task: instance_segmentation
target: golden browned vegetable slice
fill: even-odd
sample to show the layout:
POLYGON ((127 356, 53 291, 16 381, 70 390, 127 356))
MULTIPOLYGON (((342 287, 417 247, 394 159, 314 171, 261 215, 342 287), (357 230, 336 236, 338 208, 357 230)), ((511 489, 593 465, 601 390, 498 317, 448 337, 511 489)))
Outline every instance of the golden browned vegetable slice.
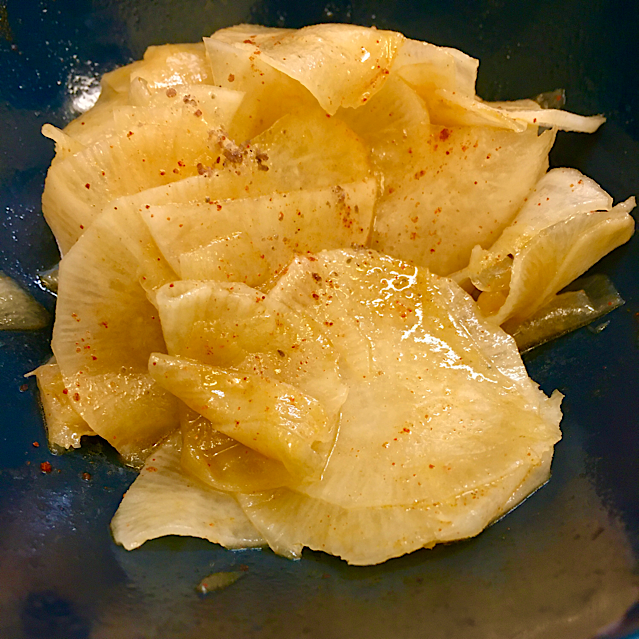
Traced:
POLYGON ((232 495, 211 488, 195 479, 185 476, 180 466, 181 444, 179 433, 168 438, 148 459, 140 475, 126 493, 111 524, 114 539, 128 550, 136 548, 148 540, 167 535, 179 535, 200 537, 230 548, 243 548, 261 546, 264 542, 261 536, 248 520, 232 495))
POLYGON ((211 422, 194 411, 184 407, 181 416, 181 428, 183 443, 181 462, 184 471, 216 489, 229 492, 251 493, 276 488, 294 483, 294 479, 282 463, 261 454, 215 429, 211 422))
POLYGON ((338 354, 324 334, 323 327, 303 313, 297 313, 260 292, 238 283, 228 284, 183 281, 168 285, 159 290, 156 299, 169 354, 187 357, 209 365, 258 374, 264 374, 276 380, 292 385, 321 402, 329 420, 335 424, 347 394, 346 387, 339 373, 338 354))
POLYGON ((187 406, 212 422, 216 429, 262 454, 283 463, 290 472, 296 475, 319 476, 326 460, 326 455, 318 452, 334 439, 334 427, 320 403, 293 386, 273 379, 260 372, 232 371, 206 365, 193 360, 154 353, 149 360, 149 370, 156 382, 182 400, 187 406))
POLYGON ((151 352, 165 349, 158 315, 137 278, 143 275, 144 260, 140 256, 148 250, 149 239, 144 236, 145 227, 140 220, 122 215, 116 209, 106 212, 61 261, 59 273, 59 292, 52 346, 73 406, 95 432, 106 439, 131 463, 141 462, 150 448, 169 432, 177 427, 177 402, 171 395, 156 385, 148 374, 148 357, 151 352))
POLYGON ((41 365, 33 372, 37 379, 42 405, 45 415, 49 445, 54 448, 59 447, 67 449, 81 447, 81 437, 95 435, 95 433, 74 409, 69 397, 68 390, 65 386, 58 364, 54 362, 41 365))

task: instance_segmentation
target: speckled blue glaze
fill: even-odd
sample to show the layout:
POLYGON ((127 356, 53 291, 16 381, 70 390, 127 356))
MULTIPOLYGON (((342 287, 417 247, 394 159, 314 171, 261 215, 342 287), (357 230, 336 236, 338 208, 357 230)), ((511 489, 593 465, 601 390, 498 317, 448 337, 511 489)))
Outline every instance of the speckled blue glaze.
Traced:
MULTIPOLYGON (((627 304, 604 319, 610 323, 599 333, 587 327, 530 353, 525 359, 531 374, 548 392, 557 387, 565 394, 564 438, 557 447, 552 480, 513 512, 475 539, 416 553, 376 567, 354 568, 321 553, 308 552, 296 563, 259 550, 230 552, 201 540, 170 538, 150 542, 130 554, 114 544, 107 527, 121 496, 135 476, 106 445, 93 443, 77 452, 55 457, 48 451, 34 381, 22 377, 49 357, 50 328, 32 333, 0 333, 0 637, 8 639, 277 638, 578 639, 639 637, 637 560, 639 552, 639 241, 637 237, 592 269, 610 275, 627 304), (247 573, 229 589, 201 598, 194 588, 208 573, 241 568, 247 573), (53 473, 41 474, 40 462, 50 461, 53 473)), ((635 38, 639 28, 637 7, 603 0, 547 1, 466 0, 406 2, 382 0, 306 2, 287 0, 5 0, 0 7, 0 268, 23 284, 52 311, 55 299, 36 285, 36 273, 57 263, 57 248, 40 214, 40 196, 53 145, 38 133, 43 122, 63 125, 75 115, 75 106, 101 73, 141 56, 146 45, 193 40, 238 20, 293 27, 334 20, 401 30, 409 36, 457 47, 481 59, 478 91, 486 99, 511 99, 565 86, 570 109, 581 113, 605 113, 610 121, 594 136, 561 134, 551 157, 553 166, 573 165, 593 177, 618 200, 639 193, 639 61, 635 38)))

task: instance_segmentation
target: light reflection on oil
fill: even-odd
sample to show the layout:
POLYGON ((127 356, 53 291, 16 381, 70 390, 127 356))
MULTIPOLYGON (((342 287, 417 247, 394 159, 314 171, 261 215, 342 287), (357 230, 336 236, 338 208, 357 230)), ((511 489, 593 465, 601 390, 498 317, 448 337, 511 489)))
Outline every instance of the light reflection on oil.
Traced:
POLYGON ((66 86, 71 108, 78 113, 84 113, 94 106, 98 99, 101 91, 99 80, 96 75, 83 74, 72 70, 67 77, 66 86))

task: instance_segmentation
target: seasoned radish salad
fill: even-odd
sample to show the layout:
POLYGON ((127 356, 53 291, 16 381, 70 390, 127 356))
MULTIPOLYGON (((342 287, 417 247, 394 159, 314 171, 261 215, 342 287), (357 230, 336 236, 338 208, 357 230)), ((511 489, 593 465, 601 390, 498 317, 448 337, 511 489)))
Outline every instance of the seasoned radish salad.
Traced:
POLYGON ((618 204, 592 180, 571 168, 548 169, 548 156, 558 130, 592 133, 604 122, 601 116, 586 117, 555 108, 549 96, 491 104, 474 95, 478 61, 458 51, 408 39, 399 33, 333 23, 292 30, 242 25, 218 31, 202 43, 149 47, 143 59, 104 75, 98 104, 62 130, 46 124, 42 131, 57 147, 43 193, 43 211, 61 249, 52 360, 36 370, 52 448, 80 447, 83 436, 101 436, 140 472, 111 522, 115 540, 129 550, 162 535, 193 535, 233 548, 268 546, 283 556, 299 558, 304 547, 333 554, 354 565, 376 564, 423 547, 474 536, 548 480, 554 445, 560 440, 561 394, 545 395, 527 375, 519 351, 582 324, 622 301, 608 283, 564 289, 598 260, 632 236, 634 197, 618 204))

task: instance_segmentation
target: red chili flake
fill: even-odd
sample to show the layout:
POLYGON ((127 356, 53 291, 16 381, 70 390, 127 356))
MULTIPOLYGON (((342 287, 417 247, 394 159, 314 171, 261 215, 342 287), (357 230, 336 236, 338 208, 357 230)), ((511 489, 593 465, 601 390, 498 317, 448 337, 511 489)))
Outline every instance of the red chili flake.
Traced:
POLYGON ((222 208, 222 205, 221 204, 217 204, 216 207, 219 212, 222 208))
POLYGON ((145 469, 149 472, 157 472, 157 468, 152 466, 150 466, 145 469))
POLYGON ((82 473, 82 480, 86 481, 90 481, 92 478, 91 474, 87 472, 83 472, 85 473, 82 473))
POLYGON ((63 392, 63 394, 67 395, 68 393, 68 389, 66 388, 64 388, 62 392, 63 392))
POLYGON ((228 79, 229 82, 233 82, 235 79, 235 78, 234 74, 229 74, 228 79))
POLYGON ((434 468, 434 465, 430 464, 429 463, 429 468, 432 469, 434 468))
POLYGON ((167 89, 166 92, 167 97, 171 98, 176 96, 177 92, 175 88, 171 87, 167 89))
POLYGON ((83 230, 84 229, 84 225, 80 225, 80 229, 83 230))
POLYGON ((40 442, 34 441, 32 444, 33 447, 38 448, 39 448, 40 444, 38 443, 40 442))
POLYGON ((47 474, 52 472, 53 468, 49 461, 45 462, 42 462, 40 465, 41 472, 47 474))
POLYGON ((169 286, 170 288, 174 287, 174 283, 170 283, 169 286))
POLYGON ((160 173, 161 176, 164 176, 165 175, 165 171, 161 170, 160 173))
POLYGON ((91 187, 90 183, 86 183, 85 186, 86 189, 90 189, 90 185, 91 187))
POLYGON ((450 137, 451 133, 450 129, 445 128, 443 129, 442 129, 439 135, 440 140, 444 141, 446 140, 450 137))
POLYGON ((78 392, 74 393, 73 397, 74 401, 79 401, 80 397, 78 392))
POLYGON ((28 384, 24 383, 26 384, 22 384, 19 388, 20 392, 26 392, 24 391, 28 390, 28 384))

